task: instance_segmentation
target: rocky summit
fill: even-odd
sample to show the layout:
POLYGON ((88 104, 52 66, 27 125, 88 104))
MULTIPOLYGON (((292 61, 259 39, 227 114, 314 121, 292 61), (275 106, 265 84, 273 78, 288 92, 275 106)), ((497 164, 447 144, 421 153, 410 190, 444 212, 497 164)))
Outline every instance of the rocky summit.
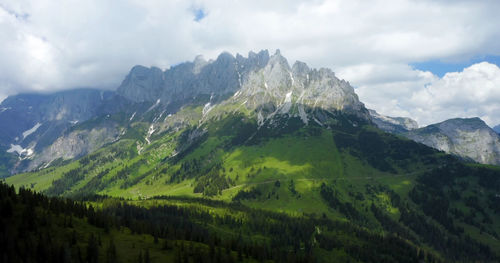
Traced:
MULTIPOLYGON (((72 90, 50 94, 22 94, 6 98, 0 106, 0 151, 5 163, 2 174, 15 173, 48 167, 56 160, 67 160, 81 157, 98 149, 104 145, 123 139, 135 123, 147 126, 140 132, 145 143, 150 143, 155 134, 170 131, 178 131, 189 126, 195 121, 200 125, 229 114, 244 112, 253 118, 259 126, 268 125, 275 128, 285 118, 294 118, 306 125, 332 126, 332 116, 340 113, 351 116, 352 125, 358 125, 357 121, 370 122, 386 132, 398 134, 440 150, 482 163, 500 164, 500 148, 497 134, 478 119, 454 119, 419 129, 417 122, 409 118, 383 116, 373 110, 367 110, 349 83, 336 77, 334 72, 327 68, 311 69, 303 62, 297 61, 291 65, 278 49, 272 56, 266 49, 257 53, 249 52, 247 57, 222 53, 214 60, 206 60, 200 55, 191 62, 182 63, 165 70, 154 67, 134 66, 116 91, 104 91, 89 89, 72 90), (201 107, 191 112, 188 107, 201 107)), ((205 134, 202 129, 192 133, 190 138, 194 139, 205 134)))
POLYGON ((460 157, 467 160, 485 164, 489 164, 500 165, 500 139, 499 134, 489 127, 480 118, 460 119, 452 119, 439 123, 419 128, 417 122, 409 118, 401 117, 391 117, 382 115, 373 110, 370 110, 371 121, 379 128, 387 132, 400 135, 434 148, 460 157))
POLYGON ((391 117, 382 115, 378 113, 374 110, 369 110, 370 115, 373 122, 375 124, 381 129, 387 132, 400 134, 418 128, 418 123, 414 120, 410 118, 404 117, 391 117))
POLYGON ((134 66, 116 91, 103 91, 88 89, 72 90, 50 94, 21 94, 7 98, 0 106, 0 124, 3 132, 0 136, 0 149, 8 156, 17 156, 17 161, 10 161, 10 172, 14 173, 48 167, 55 160, 66 160, 81 157, 98 149, 105 144, 117 141, 126 133, 132 123, 139 121, 149 123, 144 139, 147 143, 152 135, 174 128, 178 129, 190 123, 189 116, 177 113, 188 106, 202 105, 200 112, 204 122, 224 114, 240 111, 248 112, 260 125, 273 123, 275 118, 283 116, 290 118, 299 118, 306 125, 312 122, 316 125, 327 126, 328 114, 342 113, 352 115, 369 122, 369 113, 361 102, 348 82, 338 79, 332 71, 326 68, 312 69, 302 62, 296 61, 292 67, 278 49, 272 56, 266 49, 258 53, 250 52, 247 57, 222 53, 214 60, 207 61, 201 56, 197 56, 194 61, 182 63, 164 71, 156 67, 134 66))
MULTIPOLYGON (((78 90, 45 95, 19 95, 8 98, 0 106, 0 122, 6 130, 0 142, 0 174, 5 182, 18 188, 0 185, 2 221, 8 230, 0 247, 36 247, 31 258, 44 262, 60 262, 44 258, 43 255, 73 255, 91 262, 112 260, 115 254, 142 262, 162 262, 248 262, 499 262, 500 216, 499 195, 500 169, 467 161, 499 164, 499 136, 480 119, 455 119, 421 128, 410 118, 387 117, 366 109, 348 82, 340 79, 329 68, 312 69, 302 62, 289 63, 279 50, 271 55, 266 51, 251 53, 246 57, 224 53, 209 62, 199 56, 193 61, 180 64, 166 70, 134 66, 116 91, 78 90), (17 241, 11 243, 11 232, 18 235, 17 241), (47 233, 61 233, 46 239, 47 233)), ((8 262, 21 262, 25 253, 19 253, 18 257, 8 262)))
POLYGON ((480 163, 500 165, 500 136, 480 119, 476 118, 462 119, 464 118, 455 118, 439 123, 430 125, 422 128, 409 131, 404 136, 437 149, 476 161, 480 163))

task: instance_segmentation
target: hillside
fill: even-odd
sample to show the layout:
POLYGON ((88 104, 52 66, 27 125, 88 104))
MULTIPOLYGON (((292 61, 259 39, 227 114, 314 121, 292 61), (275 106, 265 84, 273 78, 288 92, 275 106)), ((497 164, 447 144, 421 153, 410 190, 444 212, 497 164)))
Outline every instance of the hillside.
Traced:
POLYGON ((430 246, 446 258, 477 258, 479 252, 488 258, 498 252, 498 217, 495 198, 499 175, 498 171, 480 167, 468 167, 456 160, 417 143, 386 134, 367 124, 354 127, 344 115, 338 115, 339 124, 329 129, 311 125, 304 127, 300 118, 281 120, 288 124, 279 130, 264 127, 258 130, 258 124, 241 122, 241 118, 232 116, 201 128, 207 132, 196 140, 189 141, 190 134, 197 134, 194 130, 159 136, 137 154, 137 144, 131 139, 112 144, 86 157, 59 167, 49 168, 36 173, 23 174, 8 178, 7 182, 34 188, 50 195, 61 195, 76 198, 95 194, 141 199, 164 195, 184 197, 208 197, 229 202, 239 202, 247 206, 270 211, 282 211, 295 216, 314 214, 351 222, 363 228, 376 229, 382 233, 394 233, 415 244, 430 246), (435 174, 441 174, 440 181, 434 183, 435 174), (441 207, 435 209, 436 202, 443 202, 441 207))
POLYGON ((411 130, 403 135, 411 139, 442 151, 481 163, 485 164, 500 165, 500 136, 479 118, 473 118, 465 119, 457 118, 444 121, 440 123, 434 124, 418 129, 411 130))
MULTIPOLYGON (((348 82, 339 79, 328 69, 311 69, 299 61, 291 67, 279 52, 271 56, 262 51, 246 58, 224 54, 211 63, 198 59, 163 72, 154 68, 134 67, 118 90, 117 98, 128 98, 127 106, 72 126, 64 133, 59 145, 64 145, 70 137, 100 145, 75 158, 58 158, 32 172, 18 174, 6 179, 7 183, 41 192, 45 195, 92 201, 97 195, 108 198, 129 198, 128 202, 140 207, 166 203, 182 206, 201 206, 203 214, 196 214, 194 220, 199 223, 206 216, 220 215, 213 222, 235 222, 236 228, 201 223, 204 228, 213 227, 219 232, 246 233, 249 241, 256 242, 260 236, 268 237, 271 251, 278 251, 264 258, 285 262, 292 249, 299 260, 306 260, 310 252, 320 261, 336 255, 340 261, 379 262, 415 262, 431 254, 427 261, 497 261, 500 254, 500 217, 497 197, 500 186, 500 171, 495 167, 467 164, 451 156, 397 135, 388 134, 378 128, 348 82), (280 240, 276 233, 287 233, 286 240, 280 240), (245 213, 245 224, 236 216, 245 213), (234 84, 219 87, 218 81, 234 84), (360 248, 369 248, 362 254, 360 248), (178 95, 163 98, 173 93, 178 95)), ((100 200, 93 205, 100 206, 106 201, 100 200)))
POLYGON ((335 261, 366 262, 371 260, 397 262, 416 262, 420 259, 430 262, 442 262, 431 250, 422 249, 396 236, 384 236, 349 223, 311 215, 296 217, 274 212, 252 209, 238 203, 228 204, 207 199, 161 198, 146 202, 138 202, 104 198, 93 199, 88 206, 84 203, 58 198, 48 198, 40 194, 20 188, 17 195, 14 188, 0 184, 1 204, 0 253, 4 262, 193 262, 328 262, 335 261))

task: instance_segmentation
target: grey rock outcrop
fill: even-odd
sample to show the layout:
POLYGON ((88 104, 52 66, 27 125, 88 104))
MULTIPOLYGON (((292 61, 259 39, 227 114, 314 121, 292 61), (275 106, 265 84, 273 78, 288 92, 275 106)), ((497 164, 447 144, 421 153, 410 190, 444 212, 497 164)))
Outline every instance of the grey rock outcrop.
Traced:
POLYGON ((396 134, 403 133, 413 130, 418 128, 418 123, 414 120, 410 118, 402 117, 391 117, 382 115, 378 113, 374 110, 369 110, 372 122, 379 128, 387 132, 396 134))
POLYGON ((19 160, 12 172, 20 172, 46 166, 56 159, 73 159, 92 152, 105 144, 119 139, 133 122, 141 122, 144 127, 148 127, 144 133, 144 141, 149 144, 155 134, 170 130, 178 130, 201 119, 200 124, 214 117, 220 117, 219 113, 229 113, 244 107, 245 111, 257 119, 260 125, 267 121, 272 122, 274 116, 299 117, 305 125, 313 122, 322 126, 338 113, 354 115, 368 122, 370 115, 348 82, 338 79, 332 71, 324 68, 312 69, 302 62, 295 62, 291 68, 286 58, 282 56, 278 49, 271 57, 267 49, 257 53, 249 52, 248 57, 223 53, 214 60, 206 61, 202 56, 198 56, 191 62, 182 63, 164 71, 155 67, 134 66, 115 92, 107 92, 89 89, 73 90, 46 95, 40 94, 25 94, 7 98, 0 106, 0 149, 5 149, 6 153, 15 155, 19 160), (205 105, 199 114, 188 110, 182 118, 174 115, 188 105, 205 105), (116 113, 115 118, 105 118, 116 113))
POLYGON ((107 123, 104 125, 100 125, 89 129, 79 130, 75 130, 58 138, 49 146, 43 149, 41 153, 37 154, 24 170, 32 170, 41 167, 45 167, 50 165, 52 161, 60 158, 66 160, 81 157, 98 149, 104 145, 119 139, 120 134, 120 130, 119 126, 113 123, 107 123))
POLYGON ((215 61, 205 61, 200 55, 192 62, 183 63, 164 71, 154 67, 150 68, 146 68, 142 66, 137 66, 133 67, 129 74, 118 88, 117 93, 131 101, 138 102, 157 102, 165 106, 174 110, 184 104, 195 101, 203 95, 214 98, 219 99, 226 95, 236 92, 241 86, 242 79, 246 77, 251 71, 258 69, 266 65, 269 59, 269 55, 267 51, 262 51, 257 54, 250 51, 248 58, 238 55, 235 57, 228 53, 223 53, 219 55, 215 61))
POLYGON ((291 68, 278 49, 275 54, 269 58, 268 63, 261 69, 250 72, 244 80, 241 87, 228 102, 231 103, 236 102, 258 113, 259 123, 278 114, 286 114, 293 116, 300 117, 305 124, 311 121, 320 122, 315 116, 314 111, 319 109, 334 112, 340 112, 355 115, 366 120, 370 119, 369 115, 363 103, 360 102, 352 87, 346 81, 338 79, 330 69, 310 69, 304 62, 296 62, 291 68))
POLYGON ((485 164, 489 164, 500 165, 500 136, 488 126, 480 118, 472 118, 466 119, 456 118, 410 131, 403 135, 413 140, 437 149, 485 164))
MULTIPOLYGON (((90 89, 77 89, 47 94, 22 94, 9 97, 0 104, 0 146, 9 153, 17 157, 19 161, 11 172, 17 172, 27 170, 53 157, 58 158, 62 156, 41 153, 52 146, 67 130, 96 116, 103 114, 103 105, 110 102, 115 92, 90 89)), ((73 156, 83 154, 76 148, 69 149, 63 147, 66 151, 65 155, 73 156)))
POLYGON ((0 144, 8 148, 12 144, 19 145, 25 148, 33 142, 43 141, 38 147, 46 146, 55 140, 65 128, 87 120, 99 114, 101 106, 113 93, 105 91, 90 89, 79 89, 47 94, 22 94, 9 97, 2 102, 0 116, 0 144))

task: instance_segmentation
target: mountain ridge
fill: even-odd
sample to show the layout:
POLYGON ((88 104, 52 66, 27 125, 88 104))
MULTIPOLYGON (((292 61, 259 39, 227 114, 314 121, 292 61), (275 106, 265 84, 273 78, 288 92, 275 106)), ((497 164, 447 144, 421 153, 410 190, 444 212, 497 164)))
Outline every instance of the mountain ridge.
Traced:
POLYGON ((418 142, 420 142, 440 150, 477 161, 481 163, 489 164, 500 165, 500 136, 495 132, 481 119, 477 118, 459 118, 451 119, 408 132, 405 136, 418 142))
POLYGON ((371 110, 372 121, 381 129, 387 132, 397 134, 434 148, 460 157, 467 160, 485 164, 500 165, 500 136, 478 117, 472 118, 459 118, 449 119, 442 122, 418 128, 417 123, 408 118, 403 118, 383 116, 371 110), (410 126, 406 125, 410 122, 410 126))
POLYGON ((135 121, 145 121, 150 123, 145 139, 147 142, 152 134, 169 128, 166 118, 186 106, 200 104, 204 105, 203 115, 212 118, 214 114, 226 114, 243 105, 246 112, 255 111, 254 117, 261 123, 279 113, 287 113, 291 116, 300 116, 304 124, 314 121, 320 123, 326 116, 317 110, 305 111, 309 109, 321 109, 325 111, 343 111, 368 120, 368 113, 347 81, 337 79, 333 72, 327 69, 310 69, 305 63, 297 61, 291 68, 278 49, 271 57, 266 49, 258 53, 250 52, 246 58, 238 54, 234 56, 228 53, 222 53, 214 61, 206 61, 199 55, 194 61, 180 64, 164 71, 155 67, 148 68, 138 65, 133 67, 116 91, 81 90, 67 91, 46 95, 22 94, 10 97, 3 101, 1 105, 0 122, 17 128, 4 134, 4 138, 0 138, 0 144, 7 148, 9 153, 16 153, 19 159, 12 172, 27 171, 50 165, 53 160, 78 158, 95 150, 105 144, 118 140, 128 130, 127 126, 135 121), (27 107, 35 107, 38 115, 18 118, 13 116, 11 121, 7 120, 17 112, 22 112, 27 107), (129 122, 122 116, 119 121, 112 119, 106 123, 105 118, 121 111, 126 112, 129 122), (23 140, 20 144, 14 139, 21 137, 24 132, 29 132, 30 141, 23 140), (25 105, 16 101, 25 101, 24 97, 34 98, 25 105), (82 124, 89 120, 99 126, 93 127, 82 124), (23 125, 12 125, 14 120, 23 125))
MULTIPOLYGON (((103 209, 114 202, 120 208, 126 201, 147 207, 159 201, 197 210, 201 204, 216 204, 215 208, 208 208, 217 220, 231 223, 230 233, 248 233, 247 223, 238 224, 244 211, 259 211, 258 222, 268 222, 262 216, 278 210, 300 221, 311 217, 311 227, 301 232, 300 242, 286 234, 264 243, 284 244, 287 251, 302 251, 301 247, 311 242, 311 253, 327 262, 338 255, 365 255, 362 261, 369 261, 379 254, 370 255, 359 249, 358 236, 373 232, 390 238, 398 244, 407 244, 419 251, 409 256, 406 252, 390 251, 382 260, 398 262, 392 255, 425 260, 427 251, 434 251, 440 256, 430 262, 483 261, 497 261, 500 250, 498 243, 500 224, 498 193, 500 182, 500 168, 465 162, 458 158, 409 139, 383 131, 375 125, 370 114, 347 81, 339 80, 329 69, 309 69, 306 64, 297 61, 292 67, 277 51, 264 65, 259 64, 245 74, 237 91, 217 87, 213 93, 201 86, 197 90, 183 91, 179 89, 211 79, 179 79, 167 88, 182 95, 163 100, 150 95, 164 88, 158 70, 139 67, 134 69, 124 86, 149 90, 150 94, 132 102, 116 92, 100 108, 100 114, 66 129, 53 145, 61 151, 48 154, 34 153, 29 162, 36 163, 38 154, 59 158, 51 161, 43 160, 32 172, 20 173, 5 179, 8 184, 41 192, 45 195, 92 201, 103 205, 103 209), (338 237, 338 222, 347 222, 359 230, 338 237), (64 159, 63 153, 75 154, 64 159)), ((171 72, 189 78, 210 68, 211 64, 198 57, 195 61, 180 65, 171 72)), ((35 136, 42 126, 30 125, 19 135, 35 136)), ((387 248, 385 244, 368 238, 367 246, 387 248)), ((203 225, 210 230, 209 236, 221 231, 213 223, 203 225)), ((238 65, 234 57, 224 55, 230 66, 238 65)), ((272 217, 277 226, 282 225, 284 216, 272 217)), ((469 127, 483 126, 480 120, 471 120, 469 127)), ((229 77, 234 81, 238 71, 232 67, 229 77)), ((401 119, 391 118, 395 126, 401 119)))

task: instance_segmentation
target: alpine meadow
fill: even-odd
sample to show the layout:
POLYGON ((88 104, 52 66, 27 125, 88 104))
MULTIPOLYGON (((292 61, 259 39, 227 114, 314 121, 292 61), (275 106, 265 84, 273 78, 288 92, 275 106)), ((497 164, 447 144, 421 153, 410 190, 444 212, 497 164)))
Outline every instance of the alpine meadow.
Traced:
MULTIPOLYGON (((416 92, 396 104, 410 113, 416 112, 418 122, 408 117, 391 117, 384 115, 391 103, 376 104, 378 97, 366 97, 371 102, 364 104, 367 84, 352 84, 346 78, 346 70, 335 71, 325 67, 315 68, 303 62, 289 60, 284 56, 294 43, 280 42, 281 35, 270 37, 270 42, 283 44, 283 50, 250 52, 246 55, 220 51, 219 40, 233 46, 232 32, 208 2, 199 7, 197 2, 185 9, 195 16, 188 21, 200 26, 194 39, 218 52, 215 58, 206 60, 201 54, 188 62, 173 63, 168 67, 134 65, 117 86, 104 89, 97 85, 73 85, 78 88, 36 91, 28 89, 8 93, 0 107, 0 262, 215 262, 500 262, 500 134, 489 126, 496 118, 457 113, 439 121, 423 118, 428 110, 441 114, 437 88, 458 83, 450 79, 470 71, 450 73, 424 84, 427 91, 436 97, 427 100, 429 104, 414 111, 405 102, 421 93, 416 92), (216 35, 208 27, 214 18, 225 33, 205 41, 204 30, 216 35)), ((41 23, 35 15, 20 13, 15 4, 0 4, 0 32, 4 15, 28 23, 41 23)), ((144 55, 163 37, 156 31, 151 43, 133 51, 144 55)), ((117 63, 129 43, 102 52, 113 52, 117 63)), ((155 28, 155 16, 151 15, 142 26, 155 28)), ((186 45, 186 53, 193 54, 185 39, 177 34, 179 45, 186 45)), ((110 14, 110 19, 132 28, 130 35, 138 30, 110 14)), ((73 46, 84 57, 85 43, 73 46)), ((0 72, 0 88, 10 85, 0 72)), ((99 66, 100 60, 91 66, 78 68, 82 72, 99 66)), ((183 21, 175 15, 170 22, 172 26, 183 21)), ((450 98, 442 107, 454 109, 450 98)), ((300 47, 312 54, 323 51, 300 47)), ((59 71, 60 75, 71 78, 69 71, 59 71)), ((131 22, 140 14, 130 11, 131 22)), ((252 36, 259 36, 253 29, 247 29, 252 36)), ((301 30, 300 21, 291 24, 301 30)), ((493 90, 500 86, 483 84, 493 90)), ((46 31, 48 44, 52 35, 46 31)), ((455 99, 466 106, 465 99, 455 99)), ((93 55, 81 59, 93 60, 93 55)))

